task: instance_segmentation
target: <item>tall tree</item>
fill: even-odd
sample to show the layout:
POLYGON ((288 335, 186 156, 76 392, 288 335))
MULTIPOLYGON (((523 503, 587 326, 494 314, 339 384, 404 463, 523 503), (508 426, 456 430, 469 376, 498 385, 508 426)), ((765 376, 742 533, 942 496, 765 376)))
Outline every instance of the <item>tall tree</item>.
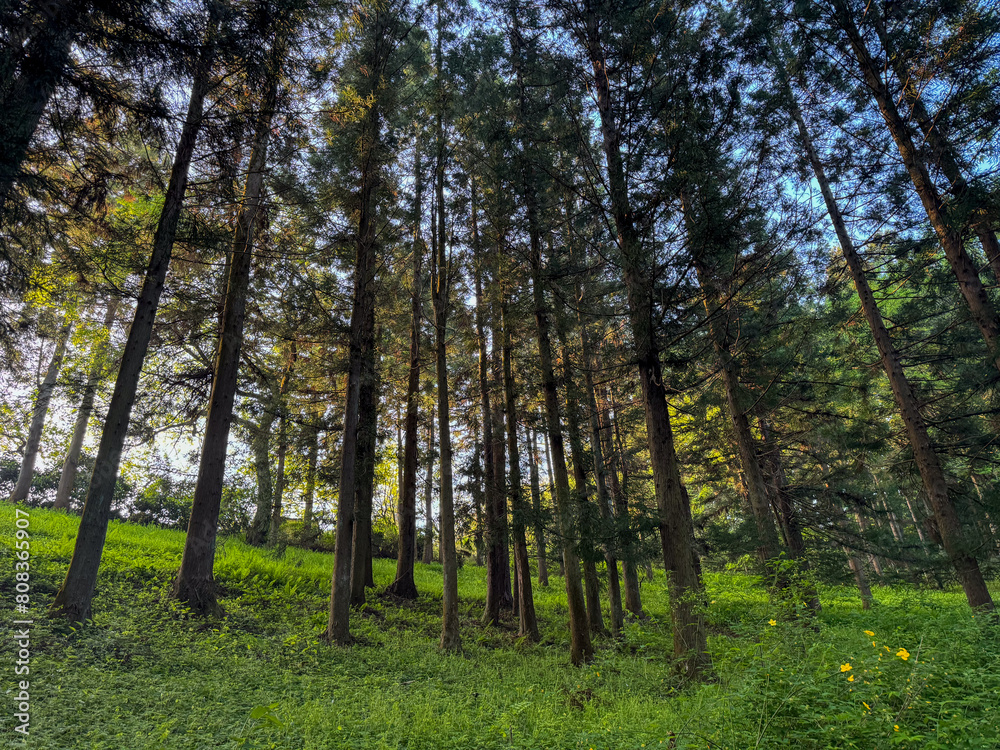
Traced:
POLYGON ((153 248, 122 357, 96 457, 72 558, 66 577, 53 602, 51 612, 74 622, 83 622, 89 618, 122 452, 140 375, 149 345, 156 313, 169 265, 188 181, 188 176, 197 138, 203 122, 204 101, 212 86, 212 72, 218 39, 219 9, 213 0, 208 5, 208 18, 202 47, 195 62, 188 107, 175 154, 162 210, 153 240, 153 248))
POLYGON ((223 321, 213 368, 212 386, 192 509, 181 563, 173 588, 174 596, 199 612, 218 613, 220 609, 216 597, 213 570, 229 435, 235 399, 256 233, 264 207, 264 179, 282 69, 290 38, 294 31, 292 18, 271 18, 274 32, 263 81, 263 92, 257 114, 244 192, 241 201, 229 260, 223 321))

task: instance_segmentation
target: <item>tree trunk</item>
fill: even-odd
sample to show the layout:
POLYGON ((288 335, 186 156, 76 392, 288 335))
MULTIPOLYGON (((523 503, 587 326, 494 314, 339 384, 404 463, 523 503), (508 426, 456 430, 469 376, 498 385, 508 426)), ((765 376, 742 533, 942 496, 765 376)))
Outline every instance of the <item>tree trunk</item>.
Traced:
POLYGON ((413 264, 412 269, 410 348, 406 400, 405 439, 398 506, 399 533, 396 578, 387 591, 404 599, 416 599, 417 593, 414 578, 414 567, 416 556, 416 495, 418 452, 418 431, 420 375, 420 346, 422 315, 422 266, 425 247, 421 232, 423 183, 421 161, 421 139, 418 134, 415 144, 414 179, 415 191, 413 221, 414 225, 414 238, 412 244, 413 264))
POLYGON ((251 434, 251 445, 254 456, 254 466, 257 485, 255 512, 246 539, 247 543, 254 546, 261 546, 266 542, 273 510, 274 495, 270 461, 271 445, 271 434, 276 415, 274 411, 265 411, 259 424, 245 423, 251 434))
POLYGON ((569 440, 574 479, 574 494, 578 509, 579 547, 583 564, 585 593, 590 633, 607 634, 601 609, 600 588, 596 567, 597 554, 594 543, 593 505, 590 499, 591 491, 585 468, 585 455, 580 428, 579 405, 583 399, 572 373, 567 345, 561 331, 563 376, 566 392, 566 423, 569 440))
POLYGON ((849 566, 853 574, 861 596, 863 610, 870 610, 874 600, 863 564, 860 558, 852 551, 844 547, 844 551, 848 558, 849 566))
POLYGON ((359 606, 365 603, 365 586, 374 586, 371 559, 372 508, 377 441, 378 379, 375 354, 372 350, 369 360, 363 364, 362 383, 360 398, 360 418, 358 436, 355 521, 353 540, 351 606, 359 606))
MULTIPOLYGON (((604 530, 601 536, 605 538, 604 546, 608 580, 608 592, 611 620, 611 633, 616 636, 620 634, 624 623, 618 565, 615 547, 615 521, 613 517, 608 488, 608 475, 602 443, 602 426, 598 409, 594 379, 595 360, 593 355, 590 337, 580 304, 578 310, 587 409, 590 415, 591 443, 593 456, 598 506, 604 530)), ((582 302, 582 294, 578 291, 578 304, 582 302)))
POLYGON ((13 52, 8 52, 3 71, 5 80, 0 87, 0 131, 4 134, 0 140, 0 218, 4 215, 7 201, 19 176, 21 168, 45 110, 70 61, 80 15, 86 12, 86 4, 78 2, 39 3, 44 15, 39 29, 27 43, 19 61, 12 59, 13 52))
POLYGON ((423 501, 425 518, 424 541, 422 556, 422 563, 427 564, 433 563, 433 548, 434 530, 432 501, 433 489, 433 478, 434 458, 436 442, 433 418, 428 424, 427 455, 427 460, 425 472, 424 495, 423 501))
POLYGON ((557 386, 553 367, 548 306, 545 298, 543 286, 540 230, 537 213, 537 196, 530 170, 525 179, 525 194, 530 242, 530 259, 532 275, 532 290, 545 408, 546 423, 554 484, 555 502, 562 547, 562 553, 568 609, 571 646, 570 659, 575 666, 590 660, 594 654, 580 572, 580 561, 574 543, 577 537, 562 433, 557 386))
POLYGON ((634 224, 620 144, 620 136, 611 103, 610 84, 597 16, 591 9, 586 18, 585 42, 592 62, 604 152, 607 165, 609 195, 621 258, 629 310, 629 318, 644 404, 649 448, 660 522, 660 533, 670 595, 675 656, 680 660, 680 668, 687 677, 695 677, 707 665, 706 632, 702 606, 703 590, 696 563, 689 499, 682 485, 675 452, 671 425, 654 326, 653 281, 646 276, 652 266, 634 224))
POLYGON ((374 11, 365 18, 365 23, 373 23, 368 76, 373 103, 365 112, 361 135, 359 139, 360 173, 357 197, 358 220, 356 246, 353 301, 350 331, 350 347, 338 500, 334 561, 326 639, 343 646, 350 643, 349 614, 352 595, 352 570, 358 478, 362 471, 359 459, 364 460, 362 411, 363 403, 362 391, 370 386, 374 360, 375 338, 375 298, 377 223, 377 194, 382 178, 376 151, 380 140, 382 114, 377 90, 387 60, 385 19, 381 12, 374 11))
POLYGON ((441 649, 454 652, 461 648, 458 612, 457 554, 456 549, 449 402, 449 386, 447 364, 447 319, 450 308, 450 298, 452 266, 447 246, 444 182, 446 150, 444 127, 445 94, 443 82, 444 62, 442 51, 442 8, 440 2, 437 7, 437 30, 435 44, 437 75, 437 119, 435 181, 437 220, 437 233, 432 276, 432 295, 436 334, 436 347, 440 460, 440 540, 443 577, 441 649))
MULTIPOLYGON (((743 405, 744 401, 737 360, 733 357, 725 328, 725 294, 723 284, 709 264, 708 251, 699 235, 699 228, 689 196, 683 193, 681 199, 688 235, 688 242, 702 295, 709 333, 721 373, 740 463, 752 514, 756 522, 758 557, 769 577, 775 574, 774 564, 777 560, 780 546, 771 511, 771 500, 748 417, 743 405)), ((706 228, 710 236, 713 228, 706 228)))
POLYGON ((796 122, 803 145, 822 193, 865 315, 874 338, 906 431, 923 484, 930 501, 945 550, 954 567, 972 608, 993 609, 993 602, 977 562, 963 537, 961 526, 949 493, 947 483, 915 395, 902 366, 899 354, 890 337, 867 279, 862 260, 855 248, 837 204, 790 85, 788 85, 791 113, 796 122))
MULTIPOLYGON (((311 531, 313 520, 314 496, 318 461, 320 428, 318 424, 314 424, 309 427, 309 443, 307 459, 306 475, 305 479, 306 483, 303 499, 303 516, 302 520, 303 532, 311 531)), ((318 413, 315 418, 319 418, 318 413)))
MULTIPOLYGON (((486 599, 483 618, 483 625, 498 624, 504 600, 504 577, 509 578, 509 573, 504 566, 506 539, 505 529, 502 420, 497 424, 489 367, 490 359, 487 352, 486 318, 489 308, 485 295, 483 282, 485 261, 481 254, 476 196, 476 180, 472 179, 472 222, 476 301, 475 318, 478 346, 478 376, 484 435, 485 513, 486 599), (498 463, 496 453, 499 445, 501 453, 499 464, 501 474, 497 475, 498 463)), ((495 337, 494 346, 498 345, 495 337)))
POLYGON ((297 350, 296 343, 293 339, 290 345, 289 358, 282 381, 279 387, 279 417, 277 464, 277 473, 274 500, 267 539, 268 545, 272 547, 277 544, 281 520, 283 497, 285 485, 285 460, 288 446, 287 431, 288 411, 287 394, 292 374, 297 358, 297 350))
POLYGON ((209 89, 214 50, 215 21, 213 12, 207 38, 209 46, 203 51, 192 84, 188 109, 171 170, 171 175, 153 242, 153 249, 122 356, 119 370, 97 453, 71 562, 65 579, 52 605, 51 613, 73 622, 83 622, 89 618, 124 442, 135 397, 170 259, 187 184, 190 165, 202 119, 204 99, 209 89))
POLYGON ((42 434, 49 405, 54 392, 57 378, 62 364, 73 323, 66 320, 57 335, 55 348, 44 378, 39 386, 32 412, 32 416, 25 444, 24 452, 15 486, 9 498, 11 503, 20 503, 26 501, 30 491, 42 434))
MULTIPOLYGON (((837 19, 847 36, 865 81, 875 100, 900 153, 903 162, 949 263, 974 320, 986 344, 991 362, 1000 370, 1000 321, 978 274, 977 268, 965 249, 960 233, 949 221, 944 204, 914 143, 906 124, 898 112, 895 101, 881 77, 878 67, 872 58, 844 0, 835 0, 837 19)), ((964 563, 966 572, 959 574, 971 576, 968 585, 976 587, 975 576, 964 563)), ((978 601, 989 595, 984 588, 974 596, 978 601)))
POLYGON ((536 548, 536 559, 539 586, 549 586, 548 575, 544 525, 542 519, 541 496, 539 484, 537 434, 533 426, 529 431, 529 443, 530 447, 529 462, 530 487, 532 502, 534 532, 536 548))
MULTIPOLYGON (((620 456, 614 446, 611 430, 618 427, 612 422, 606 390, 602 386, 601 393, 601 437, 604 455, 609 457, 608 475, 610 479, 612 497, 614 504, 617 528, 622 541, 620 545, 624 552, 623 575, 625 587, 625 608, 637 618, 646 618, 642 609, 635 550, 634 537, 627 497, 618 476, 618 467, 620 456)), ((615 409, 615 421, 619 417, 615 409)))
POLYGON ((503 376, 507 422, 507 446, 510 462, 508 490, 512 515, 512 528, 515 558, 516 593, 515 598, 519 620, 519 635, 535 642, 540 639, 534 605, 525 527, 526 510, 524 504, 521 478, 517 429, 518 424, 515 385, 511 362, 511 326, 508 302, 505 297, 501 307, 503 335, 503 376))
POLYGON ((105 359, 109 345, 112 327, 119 302, 118 297, 112 297, 107 304, 103 326, 108 338, 102 337, 93 354, 93 359, 79 407, 69 448, 62 469, 53 509, 68 509, 70 505, 70 498, 77 474, 79 461, 93 407, 97 389, 106 365, 105 359))
POLYGON ((173 589, 173 595, 196 611, 215 614, 221 611, 216 599, 213 568, 229 435, 233 415, 253 254, 255 233, 262 210, 264 173, 286 41, 282 33, 274 39, 267 79, 254 133, 245 189, 237 219, 231 255, 223 324, 216 355, 204 438, 190 519, 180 568, 173 589))
MULTIPOLYGON (((883 20, 879 15, 877 7, 871 6, 876 30, 889 62, 902 87, 902 93, 909 104, 912 115, 930 148, 937 165, 951 185, 953 195, 960 200, 969 194, 969 186, 958 161, 955 149, 943 131, 941 125, 926 109, 919 88, 914 82, 903 56, 892 49, 883 20)), ((1000 284, 1000 244, 994 231, 986 220, 973 218, 972 227, 979 240, 996 279, 1000 284)))

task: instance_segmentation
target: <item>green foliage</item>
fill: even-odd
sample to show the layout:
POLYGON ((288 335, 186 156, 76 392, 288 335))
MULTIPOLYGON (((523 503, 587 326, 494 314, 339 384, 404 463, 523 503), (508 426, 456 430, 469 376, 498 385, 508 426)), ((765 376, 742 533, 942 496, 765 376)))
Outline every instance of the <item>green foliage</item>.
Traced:
MULTIPOLYGON (((77 520, 69 515, 31 510, 33 607, 32 652, 32 723, 29 747, 70 747, 93 750, 173 748, 621 748, 990 748, 1000 744, 1000 644, 995 625, 969 612, 959 591, 927 592, 876 587, 877 608, 863 613, 856 591, 836 586, 820 590, 825 607, 817 622, 780 616, 755 578, 732 574, 707 575, 714 676, 704 684, 681 684, 670 669, 670 624, 663 573, 643 586, 649 621, 628 621, 621 641, 601 640, 594 663, 579 669, 568 665, 565 597, 560 580, 535 590, 543 641, 537 646, 519 640, 511 619, 496 628, 479 627, 486 572, 467 564, 459 575, 464 654, 457 657, 439 653, 441 566, 416 566, 419 599, 407 604, 375 597, 351 618, 358 644, 347 650, 323 644, 332 556, 290 547, 279 553, 249 547, 233 536, 221 538, 215 567, 227 616, 220 620, 197 619, 167 596, 182 550, 182 532, 112 522, 91 624, 77 631, 43 617, 72 550, 77 520)), ((375 560, 375 579, 380 588, 392 581, 394 562, 375 560)), ((13 528, 14 508, 0 506, 0 526, 13 528)), ((0 590, 11 590, 11 565, 0 566, 0 590)), ((7 535, 0 556, 9 561, 12 548, 7 535)))

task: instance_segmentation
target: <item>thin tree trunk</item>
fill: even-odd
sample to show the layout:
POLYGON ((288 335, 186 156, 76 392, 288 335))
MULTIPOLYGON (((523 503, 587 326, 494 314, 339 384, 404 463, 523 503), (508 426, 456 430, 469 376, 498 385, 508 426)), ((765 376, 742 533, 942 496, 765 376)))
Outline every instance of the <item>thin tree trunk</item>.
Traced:
POLYGON ((38 388, 17 480, 9 499, 13 503, 20 503, 27 500, 31 487, 36 462, 45 421, 58 376, 64 357, 73 323, 66 320, 57 334, 55 347, 44 378, 38 388))
POLYGON ((93 354, 93 358, 78 411, 70 444, 62 469, 53 509, 68 509, 70 505, 70 498, 77 474, 79 461, 89 422, 92 413, 97 389, 106 365, 105 359, 109 345, 112 326, 119 303, 118 297, 111 297, 107 305, 103 325, 108 337, 102 337, 93 354))
MULTIPOLYGON (((615 526, 608 489, 608 474, 602 442, 602 427, 597 402, 594 380, 595 359, 593 355, 590 337, 582 311, 582 304, 578 304, 580 333, 587 407, 590 416, 591 442, 594 464, 598 506, 604 528, 602 535, 605 539, 604 545, 608 579, 608 595, 611 619, 611 633, 616 636, 620 634, 624 623, 618 565, 615 548, 615 536, 612 532, 615 526)), ((582 303, 582 295, 578 290, 578 303, 582 303)))
MULTIPOLYGON (((44 15, 40 28, 27 43, 18 62, 13 59, 13 52, 7 53, 3 72, 6 79, 0 86, 0 131, 4 134, 0 140, 0 217, 5 213, 6 203, 19 176, 21 168, 45 110, 69 63, 80 15, 86 12, 84 3, 73 2, 38 3, 44 15)), ((13 43, 7 49, 14 50, 13 43)))
POLYGON ((575 666, 592 659, 593 650, 580 572, 580 561, 575 550, 576 531, 573 515, 573 508, 566 462, 551 346, 549 314, 542 284, 541 240, 537 212, 537 198, 530 172, 525 180, 525 193, 530 243, 530 259, 532 274, 532 292, 545 406, 546 425, 554 478, 555 502, 562 547, 562 556, 567 596, 571 646, 570 657, 575 666))
POLYGON ((425 247, 421 233, 423 182, 421 159, 422 142, 419 133, 415 143, 414 172, 415 195, 413 216, 414 228, 414 238, 412 244, 413 263, 412 270, 410 347, 406 400, 405 439, 398 508, 399 533, 396 578, 387 591, 404 599, 416 599, 417 593, 414 578, 414 565, 416 557, 416 495, 418 452, 418 432, 420 373, 420 344, 422 313, 422 266, 425 247))
POLYGON ((548 579, 547 560, 544 525, 542 521, 541 495, 539 484, 537 434, 533 426, 529 431, 529 443, 530 447, 529 464, 530 489, 532 501, 534 533, 536 548, 536 560, 539 585, 547 587, 549 583, 548 579))
POLYGON ((860 558, 852 551, 844 547, 844 551, 848 558, 849 566, 853 574, 861 596, 863 610, 870 610, 874 600, 863 564, 860 558))
POLYGON ((743 401, 742 386, 739 375, 739 364, 732 354, 723 320, 725 295, 722 284, 705 256, 708 250, 700 239, 696 220, 689 195, 682 194, 681 200, 688 233, 688 240, 697 278, 701 289, 709 333, 721 373, 740 463, 751 511, 756 523, 758 556, 769 576, 775 573, 774 564, 777 560, 780 546, 771 511, 771 503, 757 449, 743 401))
MULTIPOLYGON (((486 320, 489 308, 483 283, 485 260, 482 255, 478 223, 477 183, 475 177, 471 181, 471 210, 476 302, 475 317, 478 351, 478 382, 483 425, 485 493, 485 530, 484 539, 486 570, 486 599, 483 618, 483 625, 498 624, 504 600, 504 577, 510 576, 504 567, 504 550, 506 543, 505 518, 500 518, 504 504, 502 419, 497 423, 491 387, 495 380, 491 382, 487 349, 486 320), (497 475, 498 463, 496 453, 499 445, 501 453, 499 464, 501 475, 497 475)), ((493 346, 499 346, 496 337, 493 346)))
MULTIPOLYGON (((303 533, 311 530, 313 522, 314 499, 318 460, 320 428, 318 424, 309 425, 309 443, 307 457, 306 475, 305 480, 306 484, 303 499, 303 514, 302 521, 303 533)), ((318 413, 315 418, 319 418, 318 413)))
POLYGON ((592 634, 607 634, 601 609, 600 588, 596 565, 597 554, 594 543, 594 532, 592 514, 591 489, 587 479, 584 450, 580 427, 579 403, 583 400, 570 366, 568 349, 561 330, 563 376, 566 392, 566 421, 574 478, 574 494, 578 509, 578 525, 584 576, 584 585, 589 625, 592 634))
POLYGON ((214 57, 215 3, 210 6, 210 21, 207 39, 208 46, 203 50, 192 84, 188 109, 171 170, 171 175, 153 242, 153 248, 122 357, 93 469, 72 559, 65 579, 52 604, 51 613, 73 622, 83 622, 89 618, 93 594, 97 579, 127 429, 152 331, 153 324, 169 264, 188 179, 188 174, 202 119, 204 99, 210 87, 210 78, 214 57))
POLYGON ((290 345, 289 358, 282 381, 279 387, 279 418, 276 483, 271 517, 267 540, 269 546, 273 547, 277 544, 281 519, 283 499, 285 484, 285 462, 288 444, 287 433, 288 410, 287 399, 287 394, 292 374, 297 358, 297 348, 294 339, 290 345))
MULTIPOLYGON (((865 81, 877 104, 932 226, 935 231, 974 320, 986 344, 990 360, 1000 371, 1000 321, 978 274, 977 268, 965 249, 959 230, 949 221, 945 206, 903 119, 854 21, 853 15, 844 0, 835 0, 837 19, 847 36, 865 81)), ((979 588, 967 563, 963 563, 964 568, 959 576, 969 576, 968 586, 979 588)), ((984 587, 974 595, 975 600, 985 602, 984 595, 988 598, 988 593, 984 587)))
POLYGON ((255 232, 262 209, 264 174, 286 40, 280 31, 274 40, 267 78, 255 129, 245 189, 238 216, 231 255, 223 325, 215 359, 205 434, 182 561, 173 589, 174 596, 198 612, 217 613, 221 611, 216 599, 213 570, 228 443, 234 405, 252 263, 255 232))
MULTIPOLYGON (((609 409, 609 400, 603 386, 601 392, 601 436, 604 454, 609 457, 608 465, 612 499, 614 503, 617 528, 622 539, 621 548, 624 552, 623 572, 625 595, 625 608, 637 618, 646 618, 642 609, 637 567, 635 558, 634 531, 632 527, 627 497, 618 476, 619 453, 615 448, 611 433, 612 429, 617 430, 617 425, 612 422, 609 409)), ((617 420, 617 410, 614 419, 617 420)))
POLYGON ((443 81, 444 61, 442 50, 442 3, 437 4, 435 52, 437 72, 437 118, 435 180, 437 219, 437 234, 432 276, 432 297, 435 321, 438 399, 438 417, 440 456, 440 540, 443 577, 441 648, 447 652, 461 649, 458 612, 457 554, 456 550, 453 481, 452 451, 450 429, 449 388, 447 364, 447 319, 450 308, 450 298, 452 266, 447 246, 447 239, 444 189, 446 148, 444 129, 444 118, 446 103, 443 81))
POLYGON ((511 324, 507 298, 501 305, 503 345, 503 375, 507 421, 507 445, 510 462, 508 490, 512 515, 512 528, 515 558, 516 593, 514 597, 519 619, 519 635, 535 642, 540 639, 534 605, 525 527, 526 512, 521 477, 517 428, 518 423, 515 387, 511 361, 511 324))
POLYGON ((799 108, 790 85, 787 86, 791 108, 805 150, 819 184, 865 315, 874 338, 906 431, 926 493, 929 498, 945 550, 955 568, 971 607, 993 609, 993 603, 977 561, 963 538, 961 526, 949 493, 947 483, 914 392, 905 374, 899 355, 890 337, 867 279, 862 260, 853 244, 799 108))
POLYGON ((247 536, 247 543, 256 546, 262 546, 266 541, 273 510, 274 494, 270 462, 271 434, 276 415, 273 410, 263 415, 260 424, 244 422, 251 435, 251 445, 254 456, 254 466, 257 485, 255 512, 247 536))
MULTIPOLYGON (((904 57, 893 49, 885 29, 884 20, 880 17, 877 7, 872 6, 875 27, 890 64, 902 87, 902 93, 910 106, 910 110, 934 157, 935 162, 951 185, 953 195, 960 200, 968 195, 969 187, 959 163, 956 150, 942 129, 941 124, 932 117, 925 107, 920 91, 909 71, 904 57)), ((971 221, 973 230, 979 239, 997 282, 1000 283, 1000 245, 995 232, 985 219, 971 221)))
POLYGON ((433 418, 428 424, 427 457, 424 488, 425 536, 422 558, 423 564, 431 564, 433 560, 433 551, 434 529, 432 499, 435 444, 435 434, 433 418))
POLYGON ((682 484, 676 455, 654 325, 652 280, 647 277, 651 265, 634 223, 620 144, 620 136, 612 107, 609 79, 597 13, 588 6, 584 41, 591 57, 604 152, 607 164, 609 195, 620 250, 635 357, 638 367, 646 419, 647 435, 660 523, 660 533, 670 595, 675 656, 683 673, 689 678, 694 677, 708 664, 707 637, 702 605, 703 589, 697 567, 689 500, 682 484))
POLYGON ((362 470, 359 459, 363 460, 362 410, 363 404, 362 391, 370 385, 374 360, 375 338, 375 300, 377 221, 377 193, 382 177, 375 151, 380 141, 382 115, 377 89, 388 55, 384 14, 376 10, 366 16, 365 23, 373 23, 368 75, 373 104, 365 110, 362 132, 358 142, 361 168, 357 196, 358 218, 347 390, 345 409, 334 557, 329 614, 326 639, 339 645, 350 644, 349 615, 352 593, 352 570, 358 478, 362 470))
POLYGON ((369 359, 363 366, 358 437, 355 521, 353 541, 351 606, 359 606, 365 603, 365 586, 374 586, 371 559, 372 506, 377 443, 378 376, 376 369, 377 361, 374 350, 369 359))

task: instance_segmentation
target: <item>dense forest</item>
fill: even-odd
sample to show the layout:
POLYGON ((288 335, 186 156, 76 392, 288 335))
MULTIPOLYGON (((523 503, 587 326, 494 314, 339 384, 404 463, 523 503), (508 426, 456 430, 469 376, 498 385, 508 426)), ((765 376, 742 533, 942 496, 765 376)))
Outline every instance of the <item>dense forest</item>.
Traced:
MULTIPOLYGON (((757 740, 690 730, 648 735, 665 747, 890 747, 998 747, 999 643, 994 602, 1000 557, 1000 12, 985 0, 899 1, 433 0, 2 0, 0 18, 0 477, 6 559, 15 560, 15 539, 35 538, 31 606, 53 665, 104 629, 142 628, 122 598, 202 634, 240 628, 249 577, 233 578, 232 549, 271 571, 274 599, 259 591, 264 620, 299 574, 326 593, 287 604, 302 616, 288 631, 315 644, 307 659, 350 663, 405 617, 437 659, 473 654, 498 632, 538 670, 580 675, 622 669, 611 656, 654 663, 677 693, 705 695, 741 670, 729 649, 781 647, 812 653, 839 640, 830 627, 888 618, 915 637, 983 654, 995 667, 955 693, 994 697, 963 708, 968 745, 897 733, 914 695, 885 688, 887 736, 809 734, 793 724, 763 740, 779 709, 760 705, 757 740), (944 630, 918 630, 945 612, 944 630)), ((645 736, 517 740, 508 705, 498 739, 471 733, 455 747, 645 747, 645 736)), ((433 747, 401 739, 254 739, 244 731, 232 747, 433 747)), ((276 732, 295 723, 263 698, 246 723, 276 732)), ((917 642, 887 642, 880 658, 917 670, 917 642)), ((576 684, 566 710, 597 711, 602 701, 576 684)), ((0 587, 12 601, 29 569, 9 567, 0 587)), ((148 740, 77 745, 64 738, 44 747, 145 747, 148 740)), ((857 675, 848 652, 830 662, 839 680, 857 675)), ((883 636, 858 625, 862 646, 883 636)))

